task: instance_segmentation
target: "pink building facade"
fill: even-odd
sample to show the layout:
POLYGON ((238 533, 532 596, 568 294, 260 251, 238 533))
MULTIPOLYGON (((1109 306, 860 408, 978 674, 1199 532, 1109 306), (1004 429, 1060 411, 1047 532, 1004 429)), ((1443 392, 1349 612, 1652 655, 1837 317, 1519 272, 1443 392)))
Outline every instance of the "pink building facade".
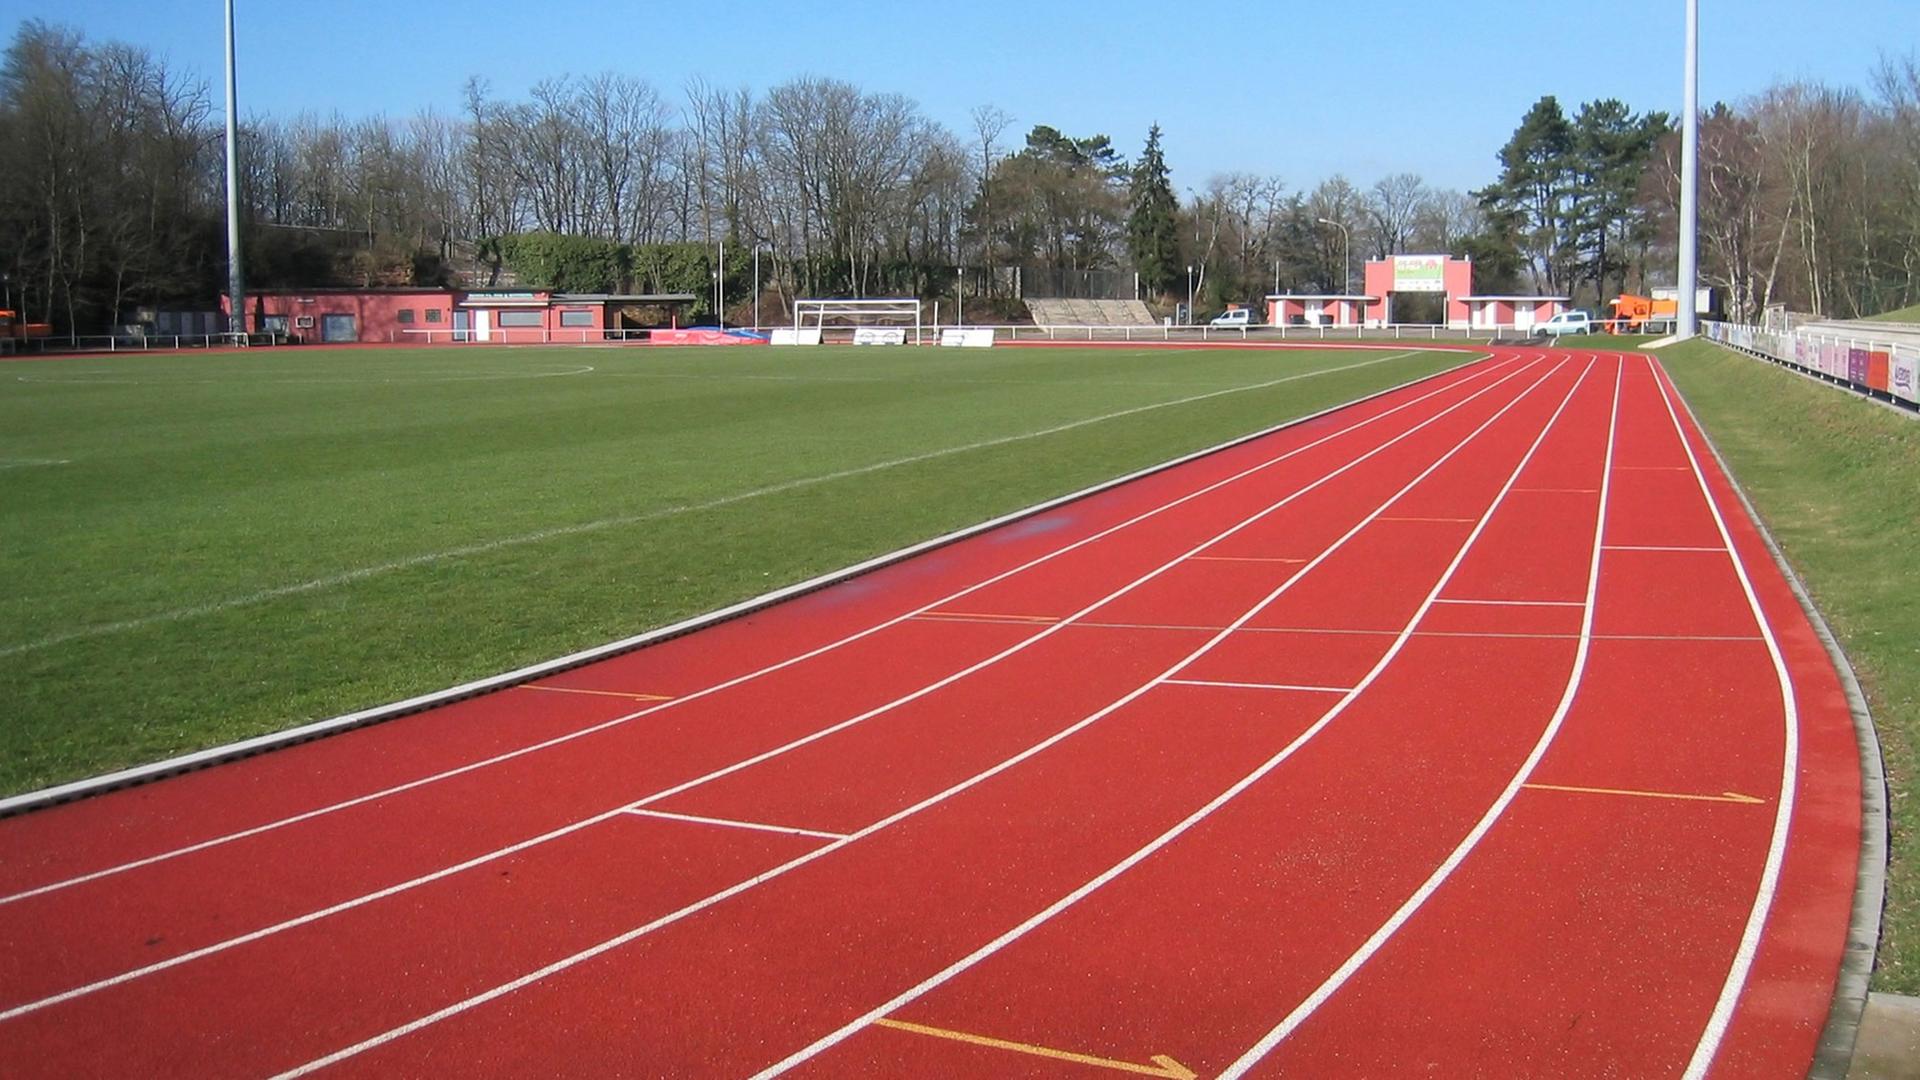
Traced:
POLYGON ((620 311, 636 304, 676 311, 695 298, 687 293, 638 296, 556 293, 545 290, 470 290, 393 288, 265 290, 248 295, 250 331, 284 333, 296 341, 310 343, 485 343, 518 344, 586 342, 625 337, 620 311))

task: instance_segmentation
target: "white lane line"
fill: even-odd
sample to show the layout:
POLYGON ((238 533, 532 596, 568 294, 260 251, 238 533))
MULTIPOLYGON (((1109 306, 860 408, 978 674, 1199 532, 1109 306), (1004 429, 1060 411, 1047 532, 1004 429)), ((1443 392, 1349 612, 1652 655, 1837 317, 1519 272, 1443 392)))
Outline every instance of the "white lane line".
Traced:
POLYGON ((637 808, 630 808, 622 812, 630 815, 748 830, 812 837, 833 840, 845 840, 849 834, 828 832, 795 827, 693 815, 637 808))
MULTIPOLYGON (((1075 620, 1136 589, 1183 562, 1193 554, 1234 535, 1519 375, 1528 368, 1519 368, 1346 463, 1062 620, 976 663, 875 708, 747 758, 574 823, 415 878, 168 959, 15 1007, 0 1014, 2 1021, 242 945, 401 893, 570 833, 622 813, 644 807, 746 769, 805 746, 931 694, 1011 656, 1064 629, 1075 620)), ((694 696, 690 695, 651 708, 664 708, 694 696)), ((1296 571, 1294 578, 1304 575, 1311 566, 1296 571)), ((831 845, 811 853, 817 855, 831 849, 831 845)))
POLYGON ((1800 727, 1795 687, 1773 627, 1759 601, 1750 576, 1677 412, 1663 371, 1652 358, 1647 358, 1648 368, 1658 388, 1670 420, 1684 448, 1695 481, 1713 517, 1727 555, 1738 578, 1756 624, 1765 639, 1782 702, 1784 744, 1779 793, 1766 859, 1745 927, 1714 1008, 1684 1072, 1684 1080, 1698 1080, 1706 1075, 1725 1035, 1750 972, 1774 900, 1785 855, 1797 791, 1800 727))
POLYGON ((1343 687, 1316 685, 1203 680, 1177 679, 1165 679, 1165 683, 1172 685, 1270 690, 1344 694, 1352 691, 1353 687, 1343 687))
POLYGON ((0 906, 191 854, 338 812, 579 739, 728 689, 812 659, 878 633, 1081 548, 1315 448, 1515 363, 1512 357, 1468 373, 1409 400, 1261 462, 1069 544, 907 612, 789 658, 659 704, 653 705, 568 733, 393 786, 135 860, 0 897, 0 906))
POLYGON ((1584 605, 1579 601, 1538 601, 1491 599, 1474 599, 1448 598, 1436 602, 1443 604, 1466 605, 1503 606, 1557 607, 1579 608, 1584 605))
POLYGON ((1580 641, 1561 697, 1552 716, 1525 760, 1478 822, 1410 897, 1327 978, 1267 1033, 1220 1074, 1220 1080, 1234 1080, 1248 1072, 1332 996, 1398 932, 1473 851, 1526 784, 1561 729, 1581 685, 1590 652, 1603 542, 1612 477, 1624 364, 1617 366, 1602 478, 1594 528, 1580 641))
MULTIPOLYGON (((1419 621, 1424 618, 1506 497, 1508 491, 1565 410, 1596 361, 1589 361, 1462 545, 1396 639, 1363 678, 1313 724, 1266 761, 1196 811, 1106 871, 938 973, 754 1075, 753 1080, 770 1080, 826 1051, 877 1020, 890 1015, 991 956, 1169 844, 1274 770, 1341 715, 1379 676, 1402 651, 1419 621)), ((1233 630, 1231 626, 1161 677, 1162 681, 1212 648, 1233 630)), ((1392 504, 1464 446, 1464 442, 1388 501, 1392 504)), ((1282 587, 1235 621, 1242 625, 1280 596, 1282 587)), ((1382 511, 1378 510, 1346 536, 1350 538, 1382 511)), ((1504 409, 1473 434, 1477 435, 1508 410, 1504 409)))
MULTIPOLYGON (((990 768, 857 831, 844 840, 832 842, 671 913, 522 976, 275 1076, 280 1080, 306 1075, 423 1029, 580 964, 834 852, 942 802, 1008 770, 1087 727, 1146 693, 1224 639, 1231 630, 1222 631, 1173 667, 1106 706, 990 768)), ((1292 576, 1240 619, 1243 623, 1322 563, 1402 495, 1434 471, 1551 376, 1563 363, 1528 387, 1412 481, 1292 576)), ((892 1005, 879 1009, 844 1029, 842 1036, 894 1010, 892 1005)), ((1218 542, 1264 515, 1257 515, 1207 543, 1218 542)), ((1327 722, 1323 721, 1290 745, 1300 745, 1327 722)))
POLYGON ((69 643, 201 616, 336 587, 403 570, 561 538, 656 521, 946 457, 1049 436, 1142 413, 1199 402, 1226 395, 1268 389, 1288 382, 1362 368, 1414 355, 1423 350, 1412 350, 1358 363, 1297 374, 1257 383, 1147 404, 1040 429, 963 444, 759 487, 696 503, 665 507, 637 514, 614 516, 430 552, 198 605, 185 606, 138 617, 83 626, 30 641, 0 645, 0 659, 69 643))
POLYGON ((1666 552, 1695 552, 1725 554, 1725 548, 1716 546, 1668 546, 1646 545, 1607 545, 1605 550, 1614 551, 1666 552))

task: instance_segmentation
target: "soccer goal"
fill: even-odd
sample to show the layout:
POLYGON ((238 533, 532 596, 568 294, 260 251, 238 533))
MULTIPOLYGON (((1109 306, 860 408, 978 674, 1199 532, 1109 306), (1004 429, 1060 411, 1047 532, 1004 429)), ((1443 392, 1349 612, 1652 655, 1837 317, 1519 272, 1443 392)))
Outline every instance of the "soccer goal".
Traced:
POLYGON ((793 329, 796 342, 825 340, 828 335, 860 345, 922 343, 924 326, 922 301, 913 298, 855 299, 815 299, 795 299, 793 329))

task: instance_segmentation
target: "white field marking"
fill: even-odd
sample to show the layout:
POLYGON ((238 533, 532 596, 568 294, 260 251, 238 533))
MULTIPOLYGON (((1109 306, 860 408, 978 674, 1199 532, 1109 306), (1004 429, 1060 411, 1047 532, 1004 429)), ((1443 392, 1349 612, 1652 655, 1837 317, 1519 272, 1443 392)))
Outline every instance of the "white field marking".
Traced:
POLYGON ((1402 403, 1261 462, 1069 544, 907 612, 789 658, 659 704, 654 705, 536 743, 376 791, 135 860, 0 897, 0 906, 219 846, 408 791, 581 738, 683 704, 694 701, 806 661, 892 627, 1116 533, 1312 449, 1517 362, 1509 357, 1402 403))
POLYGON ((1266 389, 1293 381, 1362 368, 1414 355, 1423 350, 1411 350, 1349 365, 1300 373, 1262 382, 1147 404, 1040 429, 934 450, 751 489, 713 499, 557 527, 430 552, 225 599, 111 622, 87 625, 31 641, 0 646, 0 658, 46 649, 73 641, 100 637, 166 622, 177 621, 340 586, 420 566, 724 507, 750 500, 946 457, 1059 434, 1094 424, 1238 393, 1266 389))
MULTIPOLYGON (((823 857, 938 804, 1012 768, 1082 730, 1146 693, 1226 637, 1230 630, 1223 630, 1188 658, 1106 706, 991 767, 853 833, 626 932, 485 991, 277 1075, 273 1080, 285 1080, 306 1075, 420 1030, 569 969, 823 857)), ((1558 370, 1564 362, 1527 388, 1403 488, 1292 576, 1240 619, 1248 619, 1321 564, 1395 500, 1434 471, 1558 370)), ((894 1010, 891 1005, 868 1015, 848 1028, 848 1032, 894 1010)), ((1215 543, 1258 519, 1258 514, 1206 543, 1215 543)))
POLYGON ((1235 688, 1344 694, 1351 692, 1352 687, 1345 687, 1293 684, 1200 680, 1166 679, 1165 683, 1172 685, 1207 687, 1235 688))
MULTIPOLYGON (((0 1022, 12 1018, 196 960, 395 895, 596 824, 618 814, 632 812, 810 744, 937 691, 1021 651, 1063 629, 1066 625, 1174 568, 1192 554, 1240 532, 1298 498, 1510 380, 1527 368, 1520 368, 1357 457, 1315 481, 1250 516, 1063 620, 985 659, 877 707, 774 748, 604 812, 462 862, 226 940, 0 1012, 0 1022)), ((1501 410, 1501 414, 1531 392, 1531 386, 1501 410)), ((1312 569, 1311 565, 1295 572, 1290 581, 1312 569)), ((1034 748, 1012 761, 1022 760, 1039 749, 1034 748)), ((851 840, 867 834, 874 826, 846 839, 851 840)), ((989 770, 962 787, 991 775, 989 770)), ((821 848, 807 857, 823 853, 831 848, 821 848)), ((1057 741, 1061 734, 1041 746, 1057 741)), ((653 708, 665 708, 672 701, 653 708)), ((693 694, 675 701, 689 700, 693 694)), ((771 873, 754 880, 765 880, 771 873)))
POLYGON ((14 458, 0 459, 0 471, 24 468, 47 467, 64 465, 72 463, 70 459, 14 458))
POLYGON ((1584 606, 1581 601, 1535 601, 1519 600, 1447 598, 1437 601, 1442 604, 1462 605, 1507 606, 1551 607, 1569 607, 1576 608, 1584 606))
MULTIPOLYGON (((1001 950, 1169 844, 1271 772, 1324 729, 1370 686, 1404 648, 1413 630, 1470 551, 1511 486, 1563 412, 1596 361, 1589 361, 1471 533, 1396 640, 1362 679, 1313 724, 1266 761, 1196 811, 1118 863, 1034 915, 929 978, 754 1075, 753 1080, 770 1080, 832 1047, 877 1020, 891 1014, 1001 950)), ((1162 682, 1224 639, 1235 627, 1229 627, 1154 682, 1162 682)), ((1235 622, 1242 625, 1284 592, 1284 585, 1235 622)), ((1415 485, 1446 461, 1445 457, 1414 480, 1415 485)), ((1378 510, 1343 538, 1351 537, 1382 511, 1378 510)), ((1412 489, 1412 484, 1389 500, 1388 506, 1412 489)), ((1498 414, 1474 433, 1485 430, 1498 414)), ((1555 371, 1569 362, 1563 359, 1555 371)))
POLYGON ((1724 553, 1725 549, 1720 547, 1702 546, 1668 546, 1646 545, 1607 545, 1607 550, 1613 551, 1670 552, 1695 552, 1724 553))
POLYGON ((1795 687, 1774 631, 1759 601, 1748 572, 1673 403, 1664 372, 1652 358, 1647 358, 1648 367, 1689 461, 1692 474, 1711 513, 1758 629, 1764 637, 1782 700, 1784 745, 1779 794, 1764 868, 1743 933, 1714 1008, 1684 1072, 1684 1080, 1698 1080, 1706 1074, 1725 1035, 1753 964, 1777 889, 1797 793, 1800 726, 1795 687))
POLYGON ((1234 1080, 1248 1072, 1332 996, 1399 931, 1477 847, 1526 784, 1561 729, 1580 688, 1590 653, 1604 532, 1606 526, 1620 401, 1625 365, 1623 360, 1616 370, 1600 493, 1595 521, 1580 639, 1561 697, 1551 717, 1529 753, 1500 794, 1462 840, 1406 901, 1304 1000, 1294 1007, 1282 1020, 1219 1075, 1220 1080, 1234 1080))
MULTIPOLYGON (((1649 634, 1593 634, 1593 640, 1684 642, 1758 642, 1764 639, 1757 635, 1671 635, 1649 634)), ((1574 640, 1580 636, 1576 633, 1534 633, 1512 632, 1416 630, 1412 636, 1421 637, 1574 640)), ((1241 633, 1394 636, 1400 632, 1389 629, 1375 629, 1259 626, 1241 628, 1241 633)), ((1202 632, 1212 633, 1222 628, 1215 626, 1172 624, 1117 623, 1084 621, 1076 625, 1084 628, 1202 632)))
POLYGON ((849 834, 812 830, 804 828, 676 813, 638 808, 623 811, 629 815, 732 828, 811 837, 833 840, 845 840, 849 834))

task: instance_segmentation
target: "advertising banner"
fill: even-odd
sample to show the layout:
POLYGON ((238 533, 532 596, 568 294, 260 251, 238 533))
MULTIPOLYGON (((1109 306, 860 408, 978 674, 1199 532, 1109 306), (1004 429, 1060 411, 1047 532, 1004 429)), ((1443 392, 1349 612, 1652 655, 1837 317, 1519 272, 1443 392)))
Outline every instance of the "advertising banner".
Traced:
POLYGON ((1442 293, 1446 291, 1444 276, 1446 257, 1438 255, 1425 256, 1393 256, 1393 292, 1442 293))
POLYGON ((1869 351, 1868 360, 1867 384, 1870 388, 1884 392, 1889 391, 1889 354, 1884 351, 1869 351))
POLYGON ((1890 392, 1893 396, 1911 402, 1920 402, 1920 350, 1896 347, 1890 360, 1890 392))
POLYGON ((1845 377, 1851 382, 1865 386, 1867 381, 1869 362, 1869 354, 1867 350, 1859 348, 1847 348, 1847 366, 1845 377))

